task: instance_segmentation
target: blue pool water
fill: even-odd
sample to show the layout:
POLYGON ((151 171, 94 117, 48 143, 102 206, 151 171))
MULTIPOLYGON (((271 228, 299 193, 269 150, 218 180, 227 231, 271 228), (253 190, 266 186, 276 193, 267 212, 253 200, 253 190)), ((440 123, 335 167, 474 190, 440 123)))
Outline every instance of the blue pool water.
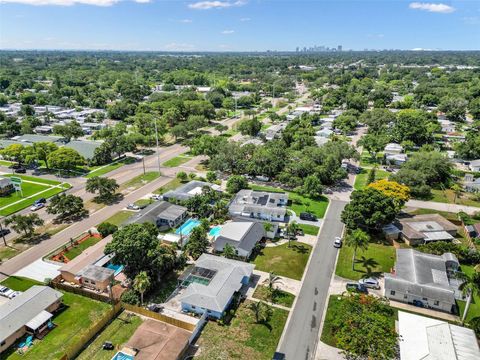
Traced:
POLYGON ((193 219, 189 219, 179 227, 175 232, 176 234, 181 235, 188 236, 193 229, 201 224, 202 223, 198 220, 193 219))
POLYGON ((134 356, 127 354, 126 354, 122 352, 118 352, 118 353, 114 355, 114 357, 110 360, 134 360, 134 356))
POLYGON ((104 267, 111 269, 115 271, 114 276, 118 275, 123 269, 125 267, 122 265, 117 265, 109 263, 104 267))
POLYGON ((209 232, 209 236, 216 237, 220 233, 221 227, 222 226, 216 226, 212 228, 209 232))

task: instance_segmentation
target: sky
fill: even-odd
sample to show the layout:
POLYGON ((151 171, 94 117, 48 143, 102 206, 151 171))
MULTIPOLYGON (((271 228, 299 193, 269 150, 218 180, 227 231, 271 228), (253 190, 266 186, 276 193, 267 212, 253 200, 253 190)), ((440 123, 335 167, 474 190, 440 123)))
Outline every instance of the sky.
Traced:
POLYGON ((114 50, 189 51, 263 51, 268 50, 293 51, 298 47, 321 45, 332 47, 342 45, 344 50, 390 49, 480 50, 480 0, 433 1, 377 0, 212 0, 204 1, 184 0, 0 0, 0 49, 73 49, 114 50))

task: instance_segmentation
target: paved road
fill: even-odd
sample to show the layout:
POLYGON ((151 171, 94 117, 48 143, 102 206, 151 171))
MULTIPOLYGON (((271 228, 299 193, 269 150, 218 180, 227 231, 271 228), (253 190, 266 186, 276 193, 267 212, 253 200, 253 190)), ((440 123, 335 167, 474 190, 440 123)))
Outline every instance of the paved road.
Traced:
POLYGON ((279 345, 279 351, 285 353, 287 360, 309 360, 314 358, 318 340, 319 331, 332 274, 333 273, 338 250, 332 246, 334 237, 341 236, 343 229, 343 224, 340 220, 340 215, 347 202, 332 200, 327 211, 322 228, 305 274, 302 287, 293 309, 279 345))

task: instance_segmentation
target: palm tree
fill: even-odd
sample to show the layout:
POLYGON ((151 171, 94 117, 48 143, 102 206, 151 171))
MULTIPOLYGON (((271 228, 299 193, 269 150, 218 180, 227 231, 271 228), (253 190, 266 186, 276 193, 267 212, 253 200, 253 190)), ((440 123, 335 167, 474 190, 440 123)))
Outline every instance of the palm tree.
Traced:
POLYGON ((286 231, 288 238, 288 247, 290 247, 291 238, 296 236, 297 231, 299 227, 296 221, 291 221, 287 226, 286 231))
POLYGON ((469 275, 462 273, 457 273, 457 278, 463 281, 459 288, 462 291, 463 295, 467 297, 465 308, 462 317, 462 325, 466 318, 473 296, 480 295, 480 273, 476 272, 473 275, 469 275))
POLYGON ((269 289, 273 289, 276 283, 282 283, 281 277, 270 271, 269 276, 265 281, 269 289))
POLYGON ((261 313, 262 309, 262 302, 258 301, 253 301, 248 305, 249 309, 253 312, 256 320, 256 324, 260 322, 261 313))
POLYGON ((456 184, 455 184, 451 186, 451 189, 454 193, 454 203, 456 203, 457 198, 460 198, 462 191, 462 187, 460 185, 456 184))
POLYGON ((354 268, 357 249, 361 249, 366 250, 368 249, 368 245, 370 240, 370 236, 362 230, 361 229, 357 229, 352 232, 348 233, 345 239, 345 244, 350 247, 353 247, 354 251, 353 250, 352 267, 353 272, 356 269, 354 268))
POLYGON ((135 290, 139 292, 141 297, 141 304, 143 307, 143 297, 144 293, 150 286, 150 279, 145 271, 142 271, 135 277, 133 286, 135 290))

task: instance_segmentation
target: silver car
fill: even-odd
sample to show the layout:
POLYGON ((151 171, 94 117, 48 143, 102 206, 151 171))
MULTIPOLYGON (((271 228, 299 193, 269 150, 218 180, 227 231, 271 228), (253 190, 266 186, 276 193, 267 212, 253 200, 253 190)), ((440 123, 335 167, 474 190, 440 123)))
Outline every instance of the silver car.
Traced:
POLYGON ((380 289, 380 284, 378 280, 370 277, 370 278, 359 279, 358 283, 368 288, 377 289, 377 290, 380 289))

